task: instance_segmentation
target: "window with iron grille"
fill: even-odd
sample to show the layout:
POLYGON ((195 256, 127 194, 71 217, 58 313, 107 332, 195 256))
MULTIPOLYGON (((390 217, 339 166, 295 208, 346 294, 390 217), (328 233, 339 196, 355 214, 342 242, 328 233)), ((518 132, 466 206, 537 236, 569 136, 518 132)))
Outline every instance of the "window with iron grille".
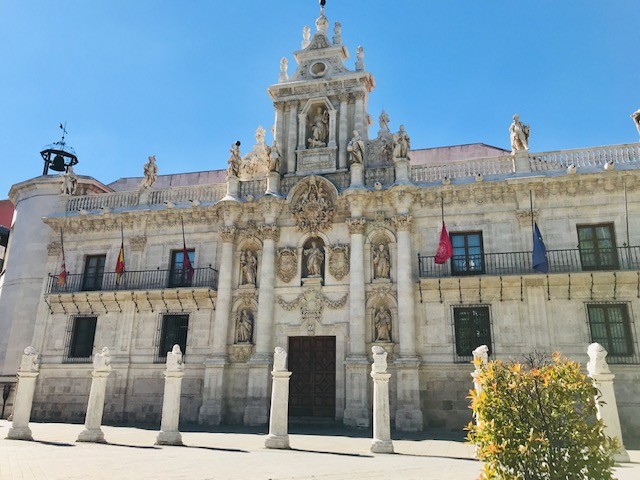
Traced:
POLYGON ((85 259, 84 274, 82 284, 82 289, 86 291, 91 291, 100 290, 102 287, 102 283, 106 259, 106 255, 88 255, 85 259))
POLYGON ((618 304, 612 303, 601 303, 599 304, 588 304, 587 308, 591 342, 596 342, 600 344, 607 350, 608 354, 606 360, 610 363, 638 363, 638 355, 634 355, 634 341, 628 311, 628 306, 622 303, 618 304))
POLYGON ((160 332, 156 361, 161 362, 166 361, 167 353, 172 350, 175 343, 179 345, 182 353, 186 355, 187 334, 188 332, 189 314, 164 314, 161 321, 160 332))
POLYGON ((489 348, 489 355, 492 352, 490 326, 490 315, 488 306, 470 306, 468 307, 454 307, 453 311, 454 319, 455 340, 456 354, 456 361, 463 362, 470 361, 474 358, 472 353, 478 346, 485 345, 489 348))
POLYGON ((70 319, 69 326, 67 333, 66 350, 65 362, 70 363, 80 363, 91 362, 94 344, 97 320, 97 316, 77 316, 70 319))
POLYGON ((453 255, 451 259, 451 270, 453 275, 467 275, 480 274, 484 273, 483 249, 482 232, 463 232, 461 233, 451 233, 450 237, 453 249, 453 255))
MULTIPOLYGON (((174 250, 171 254, 170 276, 169 281, 169 287, 178 287, 191 286, 193 273, 189 273, 189 269, 184 269, 184 250, 174 250)), ((195 260, 195 250, 190 248, 187 252, 191 264, 193 267, 195 260)))
POLYGON ((577 225, 578 240, 579 242, 578 246, 583 270, 613 270, 618 268, 618 259, 615 240, 614 227, 612 223, 604 223, 606 224, 577 225))

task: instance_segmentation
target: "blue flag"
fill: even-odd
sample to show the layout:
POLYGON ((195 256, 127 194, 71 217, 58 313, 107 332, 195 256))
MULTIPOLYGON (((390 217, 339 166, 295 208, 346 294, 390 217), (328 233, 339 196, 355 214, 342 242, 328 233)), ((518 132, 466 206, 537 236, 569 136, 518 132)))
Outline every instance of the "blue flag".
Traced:
POLYGON ((540 273, 548 273, 549 265, 546 252, 546 248, 544 243, 539 229, 536 222, 534 225, 533 244, 532 264, 532 268, 536 271, 540 273))

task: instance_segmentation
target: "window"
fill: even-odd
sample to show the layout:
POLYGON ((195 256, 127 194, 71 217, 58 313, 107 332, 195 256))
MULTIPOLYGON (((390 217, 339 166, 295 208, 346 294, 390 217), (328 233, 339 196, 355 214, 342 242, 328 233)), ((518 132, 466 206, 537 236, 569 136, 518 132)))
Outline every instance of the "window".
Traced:
MULTIPOLYGON (((170 271, 169 287, 176 287, 191 286, 192 282, 192 274, 189 273, 189 269, 184 269, 184 250, 176 250, 172 252, 170 271)), ((189 260, 193 267, 195 256, 195 249, 187 250, 189 260)))
POLYGON ((487 345, 491 354, 490 314, 489 316, 489 306, 474 306, 472 307, 454 307, 454 324, 457 361, 465 362, 471 360, 473 356, 472 351, 479 346, 487 345))
POLYGON ((102 283, 105 265, 106 255, 90 255, 86 257, 82 286, 82 289, 86 291, 99 290, 102 288, 102 283))
POLYGON ((76 316, 71 319, 70 323, 70 327, 67 333, 67 347, 66 362, 76 363, 91 362, 93 350, 96 327, 97 320, 97 316, 76 316))
POLYGON ((589 304, 587 307, 591 341, 601 344, 608 351, 607 361, 611 363, 629 363, 633 362, 634 347, 628 312, 627 304, 589 304))
POLYGON ((157 355, 157 361, 165 361, 168 352, 171 351, 174 345, 178 344, 183 354, 186 354, 186 345, 188 328, 189 314, 165 314, 162 318, 160 332, 159 345, 157 355))
POLYGON ((464 275, 469 274, 479 274, 484 273, 484 271, 482 232, 468 232, 466 233, 453 233, 450 235, 453 249, 453 255, 451 261, 451 266, 452 274, 464 275))
POLYGON ((606 224, 586 225, 577 225, 580 257, 583 270, 610 270, 618 268, 618 262, 613 225, 610 223, 606 224))

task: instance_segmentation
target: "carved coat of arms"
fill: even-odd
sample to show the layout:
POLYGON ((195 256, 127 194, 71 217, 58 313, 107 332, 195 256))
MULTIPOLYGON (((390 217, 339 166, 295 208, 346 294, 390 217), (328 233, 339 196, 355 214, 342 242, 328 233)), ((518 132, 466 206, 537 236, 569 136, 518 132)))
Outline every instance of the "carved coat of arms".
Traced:
POLYGON ((350 265, 349 262, 349 245, 338 245, 330 247, 329 260, 329 273, 338 280, 340 280, 346 276, 349 272, 350 265))
POLYGON ((279 278, 286 283, 290 282, 297 274, 297 266, 298 254, 297 249, 289 247, 279 248, 277 252, 277 273, 279 278))

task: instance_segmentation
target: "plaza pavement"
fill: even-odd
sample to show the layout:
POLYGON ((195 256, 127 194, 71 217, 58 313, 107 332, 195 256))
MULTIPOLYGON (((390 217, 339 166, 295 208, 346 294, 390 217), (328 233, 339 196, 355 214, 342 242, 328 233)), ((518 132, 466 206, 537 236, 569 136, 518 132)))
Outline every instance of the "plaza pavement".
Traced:
MULTIPOLYGON (((108 444, 75 443, 76 438, 84 426, 75 424, 31 423, 34 442, 5 440, 10 423, 0 419, 0 480, 80 480, 95 479, 124 480, 169 479, 173 480, 300 479, 335 480, 339 479, 404 480, 421 479, 477 479, 482 465, 473 458, 473 447, 462 442, 463 432, 430 432, 394 435, 395 455, 370 454, 368 432, 331 428, 292 426, 290 438, 292 450, 269 450, 264 448, 265 431, 261 429, 228 428, 214 432, 194 431, 182 432, 186 447, 154 446, 157 430, 141 428, 102 426, 108 444)), ((640 450, 629 451, 633 463, 621 465, 615 471, 620 480, 640 479, 640 450)))

